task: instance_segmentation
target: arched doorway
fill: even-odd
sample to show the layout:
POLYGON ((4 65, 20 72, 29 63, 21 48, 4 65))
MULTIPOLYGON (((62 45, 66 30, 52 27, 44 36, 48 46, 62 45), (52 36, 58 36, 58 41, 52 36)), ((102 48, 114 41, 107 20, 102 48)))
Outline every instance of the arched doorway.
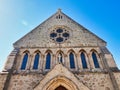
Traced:
POLYGON ((67 90, 65 87, 61 86, 60 86, 55 89, 56 90, 67 90))
MULTIPOLYGON (((42 90, 78 90, 78 89, 74 83, 68 79, 64 77, 60 76, 57 76, 57 77, 48 82, 45 86, 45 87, 42 88, 42 90)), ((36 90, 38 90, 37 88, 36 90)))
POLYGON ((36 85, 33 89, 36 90, 90 90, 90 89, 77 79, 73 73, 72 73, 61 64, 57 64, 50 72, 48 72, 46 76, 37 84, 36 85))

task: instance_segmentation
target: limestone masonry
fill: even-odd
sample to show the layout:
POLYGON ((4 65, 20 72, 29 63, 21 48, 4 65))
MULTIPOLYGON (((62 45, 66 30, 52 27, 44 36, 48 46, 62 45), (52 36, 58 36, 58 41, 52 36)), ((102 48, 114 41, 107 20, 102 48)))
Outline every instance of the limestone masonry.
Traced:
POLYGON ((106 47, 106 42, 79 24, 66 15, 59 9, 56 13, 49 18, 34 29, 17 41, 13 44, 14 48, 14 49, 10 54, 8 57, 5 65, 4 68, 0 74, 0 90, 120 90, 120 71, 117 67, 112 55, 106 47))

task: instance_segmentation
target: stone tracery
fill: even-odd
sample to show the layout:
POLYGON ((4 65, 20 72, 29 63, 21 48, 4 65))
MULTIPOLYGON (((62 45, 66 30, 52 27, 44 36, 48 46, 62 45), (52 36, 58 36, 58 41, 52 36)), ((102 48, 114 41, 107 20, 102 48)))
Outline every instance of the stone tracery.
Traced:
MULTIPOLYGON (((70 67, 70 69, 72 69, 70 65, 70 61, 69 61, 70 60, 70 57, 69 56, 71 51, 72 52, 75 53, 75 55, 73 54, 74 55, 74 64, 76 65, 73 67, 76 68, 76 69, 80 67, 79 65, 83 65, 81 66, 83 69, 87 69, 90 70, 90 67, 89 66, 90 66, 90 63, 89 62, 93 63, 93 66, 95 63, 93 61, 92 62, 88 59, 88 57, 87 57, 88 55, 86 55, 87 53, 85 52, 85 50, 82 49, 80 50, 80 53, 78 53, 80 55, 76 56, 76 53, 75 52, 73 52, 73 50, 70 49, 70 50, 68 50, 69 53, 67 54, 67 58, 64 57, 65 56, 65 53, 63 51, 60 51, 58 50, 58 51, 56 51, 57 53, 55 55, 52 55, 52 50, 48 50, 48 51, 47 50, 45 55, 44 58, 41 58, 42 56, 41 55, 39 59, 40 59, 40 62, 38 62, 38 68, 40 65, 39 65, 40 63, 43 63, 43 62, 46 63, 45 65, 43 65, 44 67, 42 68, 44 70, 44 68, 46 69, 47 68, 47 69, 52 69, 54 64, 60 63, 63 64, 64 66, 66 66, 66 67, 70 67), (86 60, 86 61, 84 61, 84 63, 83 62, 82 59, 83 57, 81 56, 81 54, 84 54, 84 60, 86 60), (51 60, 49 60, 49 62, 48 61, 46 61, 46 59, 50 59, 51 58, 51 60), (50 56, 49 58, 47 58, 48 53, 50 56), (47 64, 49 63, 49 65, 46 65, 47 64), (80 62, 78 61, 81 60, 80 62), (78 64, 77 62, 79 62, 78 64), (79 64, 79 63, 81 63, 81 64, 79 64), (55 57, 57 57, 55 58, 55 57), (67 59, 69 59, 67 60, 67 59), (45 62, 44 61, 45 60, 45 62), (48 67, 48 66, 50 66, 48 67), (69 62, 68 61, 69 61, 69 62), (46 66, 47 66, 47 67, 46 66)), ((36 52, 36 54, 34 56, 32 62, 34 62, 35 59, 35 56, 37 53, 40 53, 40 51, 39 52, 36 52)), ((31 67, 33 67, 34 64, 32 63, 31 67)), ((39 68, 38 69, 36 69, 37 72, 39 70, 39 68)), ((100 58, 98 58, 98 55, 97 56, 96 58, 100 59, 100 58)), ((99 62, 97 64, 101 64, 99 62)), ((92 58, 92 55, 91 55, 91 58, 92 58)), ((90 50, 91 53, 91 50, 90 50)), ((29 57, 30 60, 30 57, 29 57)), ((22 63, 22 60, 21 60, 22 63)), ((96 54, 98 54, 96 53, 96 54)), ((23 54, 24 55, 24 54, 23 54)), ((73 64, 73 63, 72 63, 73 64)), ((21 64, 22 65, 22 64, 21 64)), ((99 69, 100 69, 100 68, 99 69)))

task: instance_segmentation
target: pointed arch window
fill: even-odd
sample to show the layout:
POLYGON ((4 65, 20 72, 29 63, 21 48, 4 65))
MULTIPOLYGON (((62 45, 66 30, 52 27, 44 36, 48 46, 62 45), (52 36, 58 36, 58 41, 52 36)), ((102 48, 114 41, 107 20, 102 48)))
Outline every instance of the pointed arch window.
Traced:
POLYGON ((34 61, 33 69, 38 69, 39 61, 40 56, 38 52, 35 56, 34 61))
POLYGON ((100 68, 98 60, 95 52, 92 53, 92 57, 94 64, 95 68, 100 68))
POLYGON ((80 56, 81 56, 82 66, 84 69, 88 68, 87 65, 85 54, 82 52, 80 56))
POLYGON ((71 69, 75 68, 75 63, 74 58, 74 54, 71 52, 69 55, 70 64, 70 68, 73 68, 71 69))
POLYGON ((28 53, 25 53, 23 59, 21 67, 21 70, 25 70, 27 63, 28 57, 28 53))
POLYGON ((51 54, 49 52, 46 57, 46 62, 45 69, 50 69, 51 58, 51 54))

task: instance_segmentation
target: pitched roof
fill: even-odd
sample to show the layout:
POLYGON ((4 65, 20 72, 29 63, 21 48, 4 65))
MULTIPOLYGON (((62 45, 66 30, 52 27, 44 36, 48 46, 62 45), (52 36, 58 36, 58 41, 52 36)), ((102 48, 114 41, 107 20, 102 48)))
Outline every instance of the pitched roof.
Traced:
POLYGON ((64 45, 75 46, 105 46, 106 44, 106 42, 90 31, 75 21, 65 14, 59 9, 58 11, 42 23, 39 25, 34 29, 20 39, 14 43, 14 47, 42 47, 46 46, 44 47, 51 47, 58 46, 58 44, 53 42, 52 40, 51 42, 49 35, 50 37, 49 33, 50 35, 51 30, 57 27, 62 27, 68 29, 68 30, 70 33, 70 39, 65 42, 64 41, 64 45))

